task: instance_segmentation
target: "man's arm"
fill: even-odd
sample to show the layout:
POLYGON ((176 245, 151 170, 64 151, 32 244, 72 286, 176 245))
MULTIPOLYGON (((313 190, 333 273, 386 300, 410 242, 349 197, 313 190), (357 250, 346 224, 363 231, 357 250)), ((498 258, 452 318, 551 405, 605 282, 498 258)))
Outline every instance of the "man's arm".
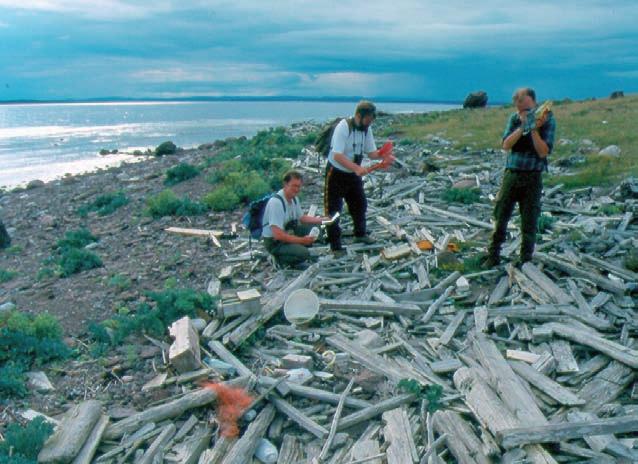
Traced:
POLYGON ((304 215, 299 218, 301 223, 308 224, 320 225, 323 221, 329 220, 330 218, 326 216, 321 217, 319 216, 314 216, 304 215))
POLYGON ((306 246, 311 244, 315 241, 315 237, 309 236, 300 237, 290 234, 289 234, 277 226, 272 225, 271 228, 273 239, 279 241, 286 243, 293 244, 298 244, 306 246))
POLYGON ((334 153, 334 159, 340 164, 344 167, 352 171, 359 176, 364 176, 368 173, 366 169, 350 160, 342 153, 334 153))

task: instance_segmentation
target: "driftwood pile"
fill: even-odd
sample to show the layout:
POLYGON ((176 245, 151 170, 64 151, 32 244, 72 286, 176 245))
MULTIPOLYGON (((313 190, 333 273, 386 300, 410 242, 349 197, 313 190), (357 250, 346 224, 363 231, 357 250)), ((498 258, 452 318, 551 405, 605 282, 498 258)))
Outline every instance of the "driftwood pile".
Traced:
MULTIPOLYGON (((111 463, 132 462, 228 463, 344 463, 401 464, 435 462, 483 463, 636 462, 638 430, 636 371, 638 364, 636 299, 631 297, 638 275, 622 266, 624 257, 637 247, 637 203, 630 188, 619 188, 604 197, 592 189, 564 192, 560 186, 545 189, 543 211, 555 218, 551 233, 543 234, 534 261, 517 268, 508 264, 492 270, 472 272, 462 261, 485 247, 491 229, 489 200, 497 193, 501 153, 456 153, 445 140, 434 137, 426 147, 396 148, 400 163, 389 172, 377 172, 368 179, 370 229, 377 242, 373 245, 349 245, 347 255, 335 260, 321 243, 311 248, 319 260, 303 271, 275 270, 260 248, 249 250, 244 238, 218 242, 228 257, 227 264, 210 282, 208 292, 221 298, 217 316, 199 331, 188 318, 175 322, 169 331, 175 340, 172 346, 161 343, 167 363, 145 390, 181 387, 183 393, 116 422, 106 417, 99 402, 87 401, 72 410, 39 456, 41 462, 111 463), (245 387, 255 398, 240 422, 239 438, 220 437, 215 409, 216 391, 198 386, 203 378, 245 387), (300 288, 312 289, 320 298, 320 313, 307 325, 293 326, 281 314, 288 295, 300 288), (443 190, 452 186, 480 189, 484 204, 447 204, 440 199, 443 190), (442 387, 442 395, 434 400, 398 387, 404 379, 442 387), (623 205, 621 214, 602 214, 602 205, 623 205), (431 414, 430 403, 436 402, 440 408, 431 414), (277 451, 269 450, 265 438, 277 451)), ((313 153, 299 166, 311 176, 321 176, 313 153)), ((515 225, 504 255, 516 258, 519 242, 515 225)))

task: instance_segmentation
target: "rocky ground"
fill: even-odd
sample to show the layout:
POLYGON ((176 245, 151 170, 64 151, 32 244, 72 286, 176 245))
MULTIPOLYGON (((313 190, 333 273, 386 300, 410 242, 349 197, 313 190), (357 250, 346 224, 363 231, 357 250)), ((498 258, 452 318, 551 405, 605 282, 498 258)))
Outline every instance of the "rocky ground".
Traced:
MULTIPOLYGON (((169 278, 179 286, 204 291, 225 266, 232 266, 232 278, 222 283, 222 295, 240 288, 257 288, 264 294, 275 294, 294 274, 273 268, 266 258, 250 260, 245 231, 232 238, 232 223, 240 223, 243 211, 154 219, 143 214, 147 198, 163 190, 164 172, 179 162, 198 164, 215 153, 214 145, 140 162, 6 193, 0 199, 2 218, 13 239, 12 248, 0 254, 0 268, 15 271, 17 275, 0 287, 0 303, 13 302, 19 310, 34 313, 47 311, 60 319, 69 345, 77 348, 77 357, 45 370, 56 389, 50 393, 34 392, 25 399, 5 402, 0 421, 11 421, 26 407, 56 417, 78 401, 95 398, 101 401, 113 421, 180 394, 183 388, 176 385, 142 391, 142 386, 165 370, 162 341, 139 337, 99 357, 91 356, 87 329, 89 322, 107 320, 119 311, 145 301, 147 292, 162 289, 169 278), (41 276, 54 244, 68 231, 85 225, 99 240, 92 250, 102 258, 104 266, 64 278, 41 276), (102 193, 123 190, 131 201, 111 215, 80 217, 76 211, 102 193), (164 230, 169 226, 220 230, 228 234, 217 247, 210 239, 170 234, 164 230), (113 275, 131 282, 125 285, 114 284, 113 275)), ((353 248, 343 263, 332 263, 326 248, 318 245, 314 251, 323 267, 312 288, 325 298, 354 298, 367 302, 381 288, 397 299, 401 294, 414 295, 431 287, 441 290, 431 294, 437 299, 453 270, 466 275, 472 284, 467 292, 458 285, 450 302, 423 299, 421 309, 436 311, 440 305, 448 306, 428 329, 404 316, 386 327, 381 316, 375 321, 358 320, 346 314, 334 320, 327 316, 307 341, 329 335, 321 332, 324 323, 327 330, 342 329, 351 336, 354 327, 371 326, 388 342, 402 325, 415 343, 423 336, 445 337, 444 328, 456 325, 448 340, 456 353, 465 352, 463 336, 472 325, 452 317, 456 307, 477 308, 500 283, 504 269, 482 273, 470 268, 466 261, 477 257, 488 241, 491 203, 499 185, 502 157, 500 150, 473 151, 454 149, 452 143, 434 134, 424 143, 402 143, 401 134, 391 134, 399 163, 389 172, 380 171, 368 179, 371 228, 380 244, 368 250, 353 248), (444 192, 452 187, 479 190, 479 202, 467 205, 444 199, 444 192), (414 256, 407 245, 429 237, 435 246, 431 254, 414 256)), ((563 192, 560 187, 545 189, 544 211, 559 220, 541 236, 541 247, 572 258, 580 253, 591 253, 622 269, 625 256, 636 247, 633 223, 638 207, 631 185, 620 184, 609 188, 563 192)), ((625 332, 625 343, 636 327, 625 321, 635 304, 628 289, 612 298, 583 278, 578 285, 593 307, 625 332)), ((274 336, 258 341, 258 352, 243 349, 236 354, 255 372, 273 363, 288 350, 305 352, 309 347, 297 341, 308 334, 293 334, 277 329, 274 336), (287 339, 284 345, 268 351, 271 344, 287 339)), ((315 155, 308 151, 297 163, 306 173, 303 203, 321 205, 322 172, 315 155)), ((551 298, 525 286, 524 277, 511 270, 509 277, 519 285, 499 297, 511 305, 551 298)), ((197 199, 211 189, 203 175, 171 187, 179 195, 197 199)), ((396 381, 380 385, 362 380, 360 384, 376 385, 366 393, 368 400, 393 394, 396 381)), ((336 393, 343 391, 346 376, 333 373, 338 381, 327 385, 336 393)), ((517 348, 528 342, 512 341, 523 328, 518 328, 502 336, 517 348)), ((450 351, 444 347, 433 359, 449 360, 450 351)), ((516 240, 511 241, 505 255, 516 256, 516 240)), ((270 324, 287 323, 278 316, 270 324)), ((557 271, 549 271, 552 279, 558 281, 557 271)), ((490 316, 490 331, 498 332, 490 316)), ((214 322, 214 315, 207 315, 206 323, 214 322)), ((302 125, 291 130, 303 131, 309 128, 302 125)), ((384 128, 390 118, 379 121, 384 128)), ((449 378, 441 383, 451 386, 449 378)))

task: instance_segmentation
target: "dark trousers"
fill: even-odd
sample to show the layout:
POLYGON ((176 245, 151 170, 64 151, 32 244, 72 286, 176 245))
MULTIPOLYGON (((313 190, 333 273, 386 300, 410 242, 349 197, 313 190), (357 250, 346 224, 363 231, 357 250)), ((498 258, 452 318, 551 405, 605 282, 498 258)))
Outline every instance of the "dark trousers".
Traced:
MULTIPOLYGON (((309 259, 310 255, 307 247, 299 244, 294 244, 286 243, 270 238, 264 238, 264 246, 268 252, 272 255, 279 264, 287 266, 295 266, 304 262, 309 259)), ((293 226, 285 228, 287 233, 301 237, 308 235, 311 229, 311 225, 297 223, 293 226)))
POLYGON ((0 249, 7 248, 9 247, 11 243, 11 239, 4 225, 0 219, 0 249))
MULTIPOLYGON (((347 203, 349 212, 352 218, 354 227, 354 236, 361 237, 366 235, 366 220, 367 200, 364 191, 362 178, 353 173, 348 173, 341 171, 328 163, 326 169, 324 189, 324 205, 325 215, 332 216, 337 212, 341 213, 343 205, 343 199, 347 203)), ((341 249, 341 230, 338 220, 326 228, 328 241, 332 250, 341 249)))
POLYGON ((529 261, 532 257, 535 244, 538 220, 541 210, 542 173, 538 171, 518 171, 506 170, 503 179, 501 187, 497 197, 494 212, 495 226, 488 251, 491 256, 499 256, 501 247, 506 238, 507 225, 512 215, 516 203, 518 203, 521 217, 521 228, 522 240, 520 252, 521 261, 529 261))

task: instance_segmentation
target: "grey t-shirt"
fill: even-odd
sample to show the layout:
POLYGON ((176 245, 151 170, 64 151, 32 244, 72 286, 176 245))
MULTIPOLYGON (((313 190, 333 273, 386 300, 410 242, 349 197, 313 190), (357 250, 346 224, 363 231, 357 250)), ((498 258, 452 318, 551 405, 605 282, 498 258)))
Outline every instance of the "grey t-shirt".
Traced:
POLYGON ((299 202, 296 198, 291 202, 287 202, 282 189, 276 193, 283 199, 286 204, 285 209, 281 200, 273 195, 268 202, 265 208, 262 223, 262 238, 271 238, 273 237, 271 225, 278 226, 281 230, 285 230, 285 224, 294 219, 297 220, 302 216, 302 211, 299 202))
POLYGON ((353 172, 334 160, 334 153, 343 153, 350 161, 354 161, 355 155, 366 155, 377 150, 371 126, 367 131, 362 131, 355 129, 350 132, 347 120, 343 118, 335 128, 331 142, 331 149, 328 158, 331 164, 341 171, 348 172, 353 172))

